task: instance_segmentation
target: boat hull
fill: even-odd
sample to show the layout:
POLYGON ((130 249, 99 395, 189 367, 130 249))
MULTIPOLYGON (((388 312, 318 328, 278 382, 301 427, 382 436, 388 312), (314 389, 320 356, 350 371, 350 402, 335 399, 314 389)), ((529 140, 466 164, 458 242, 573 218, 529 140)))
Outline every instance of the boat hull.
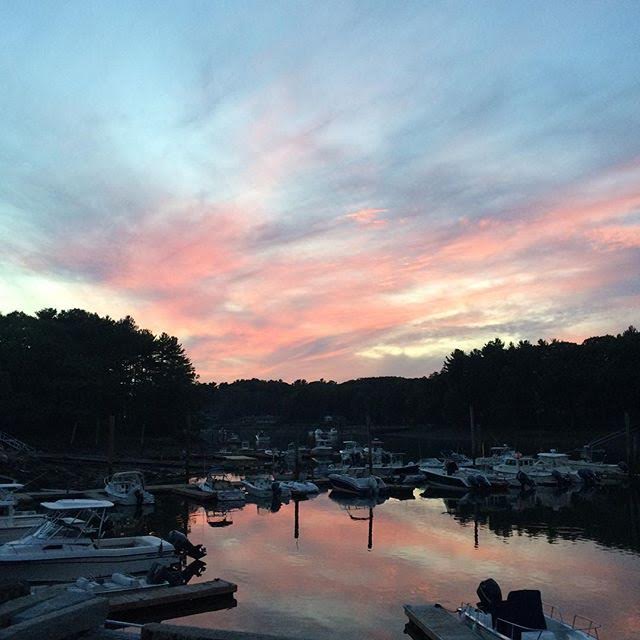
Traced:
POLYGON ((97 578, 104 578, 118 572, 135 573, 145 573, 157 562, 167 567, 179 561, 172 549, 161 553, 151 551, 128 556, 78 557, 41 558, 30 560, 20 558, 13 560, 4 559, 0 560, 0 574, 11 576, 11 580, 33 582, 68 582, 87 575, 97 578))
POLYGON ((426 476, 426 482, 429 486, 442 489, 469 491, 471 488, 466 479, 458 476, 450 475, 439 473, 427 467, 423 467, 419 470, 426 476))

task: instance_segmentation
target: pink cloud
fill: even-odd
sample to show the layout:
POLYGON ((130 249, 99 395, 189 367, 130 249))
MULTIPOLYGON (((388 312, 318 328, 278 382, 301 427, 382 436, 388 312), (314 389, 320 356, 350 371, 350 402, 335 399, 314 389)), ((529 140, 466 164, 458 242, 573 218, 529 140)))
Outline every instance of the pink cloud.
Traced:
POLYGON ((387 209, 375 208, 364 208, 345 215, 346 218, 352 220, 360 225, 367 226, 385 226, 388 221, 378 216, 383 213, 387 212, 387 209))

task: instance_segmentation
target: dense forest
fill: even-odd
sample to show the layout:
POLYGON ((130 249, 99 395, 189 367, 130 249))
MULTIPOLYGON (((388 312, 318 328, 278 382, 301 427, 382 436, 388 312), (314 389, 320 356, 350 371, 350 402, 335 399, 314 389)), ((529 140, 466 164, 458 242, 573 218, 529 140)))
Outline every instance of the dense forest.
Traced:
POLYGON ((590 338, 579 344, 554 340, 549 342, 541 340, 534 344, 527 341, 507 345, 496 339, 468 353, 457 349, 446 358, 441 371, 421 378, 408 379, 396 377, 365 378, 339 383, 323 380, 312 382, 300 380, 290 384, 280 381, 242 380, 229 384, 210 385, 212 412, 220 420, 229 420, 248 415, 276 415, 288 421, 316 420, 326 415, 336 416, 349 423, 362 423, 367 414, 376 425, 430 425, 464 427, 469 424, 469 407, 473 405, 475 421, 491 430, 564 429, 575 431, 602 431, 622 425, 625 411, 635 420, 640 414, 640 332, 631 326, 623 334, 590 338))
POLYGON ((196 409, 198 388, 194 368, 177 339, 166 334, 155 336, 150 331, 139 328, 131 317, 117 320, 76 309, 58 312, 54 309, 45 309, 32 316, 18 312, 0 316, 0 428, 18 435, 49 437, 64 433, 65 441, 71 428, 85 434, 88 429, 99 431, 107 416, 114 415, 121 424, 149 429, 149 435, 168 434, 184 427, 186 413, 196 409))
POLYGON ((176 338, 139 328, 131 317, 117 320, 76 309, 61 312, 46 308, 32 316, 17 311, 0 317, 0 429, 19 435, 48 435, 97 432, 110 414, 132 434, 144 431, 150 436, 181 436, 187 422, 198 428, 271 416, 269 424, 313 423, 328 415, 345 424, 361 424, 367 416, 377 425, 391 425, 465 427, 469 420, 469 406, 473 406, 476 422, 490 430, 564 429, 575 432, 602 431, 621 425, 625 411, 635 424, 640 416, 640 333, 632 327, 617 336, 592 337, 579 344, 559 341, 505 344, 498 338, 471 352, 456 350, 446 358, 441 371, 413 379, 394 377, 363 378, 340 383, 329 381, 238 380, 232 383, 200 383, 188 355, 176 338))

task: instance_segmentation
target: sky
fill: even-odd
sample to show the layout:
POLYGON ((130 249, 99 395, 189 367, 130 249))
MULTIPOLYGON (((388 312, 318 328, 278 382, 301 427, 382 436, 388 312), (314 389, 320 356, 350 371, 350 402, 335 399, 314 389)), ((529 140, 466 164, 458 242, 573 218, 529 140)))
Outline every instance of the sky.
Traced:
POLYGON ((79 307, 114 317, 133 316, 141 327, 178 336, 203 380, 230 381, 237 378, 342 379, 382 375, 430 375, 454 348, 472 349, 492 340, 585 339, 640 323, 640 2, 309 1, 271 2, 11 2, 0 3, 0 312, 79 307))

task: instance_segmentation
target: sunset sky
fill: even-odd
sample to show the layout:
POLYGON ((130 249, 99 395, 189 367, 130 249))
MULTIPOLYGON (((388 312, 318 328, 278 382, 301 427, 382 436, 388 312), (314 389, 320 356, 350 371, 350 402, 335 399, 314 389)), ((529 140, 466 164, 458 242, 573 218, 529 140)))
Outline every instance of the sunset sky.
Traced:
POLYGON ((0 312, 79 307, 115 317, 132 315, 141 326, 179 336, 203 380, 232 380, 239 377, 346 379, 371 375, 429 375, 454 347, 470 349, 498 336, 506 341, 555 337, 574 340, 640 325, 640 2, 629 2, 443 2, 412 1, 292 2, 3 2, 0 6, 0 312))

